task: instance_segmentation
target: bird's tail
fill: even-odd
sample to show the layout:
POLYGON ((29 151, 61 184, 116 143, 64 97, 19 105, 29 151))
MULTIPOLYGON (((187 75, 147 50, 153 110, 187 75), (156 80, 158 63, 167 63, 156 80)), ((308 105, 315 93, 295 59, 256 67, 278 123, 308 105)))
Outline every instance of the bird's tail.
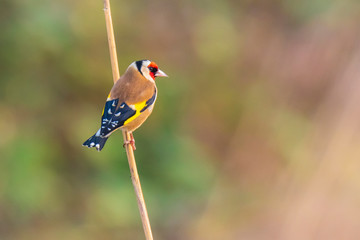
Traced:
POLYGON ((96 151, 101 151, 105 144, 108 138, 108 137, 103 136, 105 137, 100 136, 100 129, 99 131, 83 143, 83 146, 86 146, 90 148, 94 147, 98 150, 96 151))

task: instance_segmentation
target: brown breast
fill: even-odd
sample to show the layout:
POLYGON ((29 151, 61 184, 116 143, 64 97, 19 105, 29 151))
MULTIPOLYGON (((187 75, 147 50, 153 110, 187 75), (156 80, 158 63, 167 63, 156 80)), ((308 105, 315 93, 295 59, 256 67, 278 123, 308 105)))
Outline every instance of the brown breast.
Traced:
POLYGON ((150 99, 154 93, 155 83, 148 80, 138 72, 138 70, 133 68, 129 68, 124 74, 114 85, 110 93, 110 99, 119 99, 119 103, 125 102, 129 105, 138 103, 150 99))

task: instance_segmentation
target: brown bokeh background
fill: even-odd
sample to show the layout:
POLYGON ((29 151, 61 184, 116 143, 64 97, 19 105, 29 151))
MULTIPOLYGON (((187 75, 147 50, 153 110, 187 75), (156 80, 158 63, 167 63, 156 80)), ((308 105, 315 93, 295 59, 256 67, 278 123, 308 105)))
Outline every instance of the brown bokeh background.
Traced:
MULTIPOLYGON (((327 239, 360 239, 360 4, 354 0, 333 1, 327 0, 302 1, 298 0, 252 1, 243 0, 135 1, 111 1, 121 74, 132 61, 147 58, 155 61, 171 78, 157 80, 159 93, 154 113, 135 134, 138 149, 135 153, 155 239, 189 240, 276 239, 282 240, 327 239)), ((120 133, 114 134, 101 153, 81 147, 82 142, 97 130, 103 105, 112 82, 102 1, 66 1, 3 0, 0 14, 0 239, 144 239, 135 197, 120 133)))

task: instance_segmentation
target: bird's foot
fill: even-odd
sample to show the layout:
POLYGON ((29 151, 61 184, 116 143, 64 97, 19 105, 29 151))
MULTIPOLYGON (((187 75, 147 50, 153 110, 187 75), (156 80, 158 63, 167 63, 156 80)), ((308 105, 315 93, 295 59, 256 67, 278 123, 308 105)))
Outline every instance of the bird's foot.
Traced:
POLYGON ((126 141, 124 142, 123 147, 125 148, 126 145, 132 145, 130 146, 134 149, 132 150, 136 150, 135 141, 133 138, 132 140, 126 141))
POLYGON ((125 148, 126 145, 131 145, 131 146, 135 152, 136 148, 135 143, 135 140, 132 133, 130 135, 131 139, 128 141, 124 141, 123 147, 125 148))

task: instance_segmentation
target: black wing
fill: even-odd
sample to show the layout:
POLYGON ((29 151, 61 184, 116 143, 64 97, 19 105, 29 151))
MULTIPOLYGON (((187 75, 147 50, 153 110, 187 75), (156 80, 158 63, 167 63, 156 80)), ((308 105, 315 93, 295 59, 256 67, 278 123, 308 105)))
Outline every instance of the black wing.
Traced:
POLYGON ((105 136, 112 132, 118 128, 124 125, 124 122, 131 117, 136 113, 136 110, 135 110, 130 107, 124 102, 122 103, 118 106, 119 99, 113 99, 115 100, 110 100, 106 102, 102 118, 101 128, 100 132, 100 136, 105 136))
POLYGON ((142 113, 144 111, 155 102, 157 94, 157 91, 155 87, 154 93, 152 97, 146 101, 146 105, 142 108, 140 112, 142 113))
MULTIPOLYGON (((137 110, 130 107, 124 102, 118 105, 120 99, 114 99, 106 102, 103 113, 100 134, 100 136, 106 136, 118 128, 124 125, 125 121, 135 115, 137 110)), ((146 101, 145 106, 139 112, 142 113, 155 102, 157 94, 156 87, 154 93, 152 97, 146 101)))

